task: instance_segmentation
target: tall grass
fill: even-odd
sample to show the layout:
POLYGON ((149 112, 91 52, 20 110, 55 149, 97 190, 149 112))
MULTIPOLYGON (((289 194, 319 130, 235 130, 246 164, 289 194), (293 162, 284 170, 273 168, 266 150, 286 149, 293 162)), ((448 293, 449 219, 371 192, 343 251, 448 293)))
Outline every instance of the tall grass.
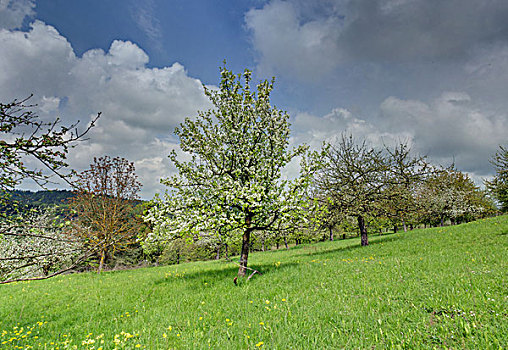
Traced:
POLYGON ((472 349, 505 348, 508 343, 508 253, 508 216, 503 216, 457 226, 422 230, 371 238, 369 247, 360 247, 358 239, 299 246, 293 249, 250 254, 250 266, 264 273, 235 286, 233 282, 238 267, 235 262, 217 261, 104 273, 100 275, 90 273, 62 276, 50 280, 0 286, 0 348, 62 349, 67 348, 90 349, 138 348, 155 349, 274 349, 403 348, 465 348, 472 349))

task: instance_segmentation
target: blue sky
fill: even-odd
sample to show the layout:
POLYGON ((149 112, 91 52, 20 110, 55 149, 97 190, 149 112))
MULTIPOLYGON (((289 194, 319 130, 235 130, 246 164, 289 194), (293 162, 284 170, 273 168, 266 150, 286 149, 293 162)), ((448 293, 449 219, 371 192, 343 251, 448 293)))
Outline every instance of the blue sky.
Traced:
POLYGON ((151 57, 147 67, 163 67, 174 62, 178 62, 185 66, 187 70, 207 84, 216 83, 218 66, 227 57, 232 68, 241 69, 248 67, 253 68, 254 62, 248 34, 244 24, 243 16, 250 8, 261 5, 261 1, 244 0, 230 1, 225 0, 217 1, 102 1, 98 0, 88 1, 43 0, 36 3, 36 18, 56 27, 62 35, 70 41, 77 55, 94 48, 108 49, 113 40, 130 40, 140 46, 151 57))
POLYGON ((291 144, 307 143, 316 148, 346 131, 377 146, 400 141, 408 141, 416 152, 428 155, 433 162, 446 165, 452 162, 479 183, 494 174, 489 159, 501 144, 508 144, 508 103, 506 88, 508 81, 508 2, 501 0, 482 2, 474 0, 325 0, 315 1, 293 0, 192 0, 95 0, 91 1, 51 0, 0 0, 0 98, 3 102, 33 94, 41 117, 50 119, 58 115, 67 123, 79 119, 85 123, 100 110, 104 114, 88 140, 73 150, 68 161, 77 171, 86 168, 95 155, 122 156, 134 161, 143 186, 142 196, 147 199, 160 190, 159 179, 175 171, 167 158, 170 150, 179 148, 172 131, 182 120, 210 107, 201 85, 217 85, 220 65, 225 58, 230 68, 237 72, 249 67, 257 80, 276 76, 276 85, 272 100, 274 104, 290 113, 292 126, 291 144))

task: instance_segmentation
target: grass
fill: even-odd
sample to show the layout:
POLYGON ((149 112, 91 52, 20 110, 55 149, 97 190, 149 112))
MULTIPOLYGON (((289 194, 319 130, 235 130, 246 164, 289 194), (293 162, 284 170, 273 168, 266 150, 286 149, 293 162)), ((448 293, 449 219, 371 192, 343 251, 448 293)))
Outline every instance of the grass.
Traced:
POLYGON ((232 262, 216 261, 95 274, 79 274, 58 277, 50 280, 0 286, 0 348, 63 349, 67 348, 90 349, 136 348, 157 349, 291 349, 441 348, 494 349, 506 348, 508 341, 508 288, 507 283, 508 215, 457 226, 422 230, 371 238, 369 247, 360 247, 357 239, 300 246, 286 250, 250 254, 250 266, 264 273, 236 286, 232 283, 238 267, 232 262))

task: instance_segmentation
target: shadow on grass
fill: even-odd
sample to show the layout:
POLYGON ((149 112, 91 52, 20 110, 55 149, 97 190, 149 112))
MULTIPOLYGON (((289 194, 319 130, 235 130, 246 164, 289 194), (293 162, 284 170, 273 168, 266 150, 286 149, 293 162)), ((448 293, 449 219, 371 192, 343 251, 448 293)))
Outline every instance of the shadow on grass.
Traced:
MULTIPOLYGON (((203 283, 230 281, 232 286, 234 287, 234 279, 237 275, 239 267, 234 265, 230 261, 231 267, 205 270, 187 273, 181 278, 194 284, 199 281, 203 283)), ((243 285, 248 282, 247 279, 252 273, 251 281, 252 280, 269 275, 276 270, 282 269, 277 267, 272 263, 268 264, 253 264, 248 266, 249 268, 245 279, 242 279, 237 282, 239 286, 243 285), (254 273, 253 269, 261 273, 262 274, 254 273)), ((178 278, 162 278, 154 280, 153 285, 171 284, 180 279, 178 278)), ((298 263, 292 262, 284 263, 283 268, 294 267, 298 265, 298 263)))
MULTIPOLYGON (((361 246, 358 238, 358 242, 351 242, 347 246, 324 248, 324 249, 314 245, 302 245, 292 248, 287 251, 292 253, 288 262, 283 262, 283 267, 277 267, 274 262, 266 263, 258 263, 250 264, 248 269, 247 276, 249 276, 256 270, 262 274, 260 275, 256 273, 252 276, 252 280, 262 278, 266 275, 288 268, 297 266, 301 263, 290 261, 301 256, 310 258, 336 254, 342 252, 350 252, 366 248, 361 246)), ((237 276, 239 266, 237 260, 226 261, 216 261, 216 265, 211 268, 204 269, 199 271, 185 272, 182 277, 171 277, 158 279, 153 282, 155 285, 170 284, 178 280, 183 279, 189 282, 193 285, 200 280, 203 283, 221 282, 230 280, 233 287, 234 285, 233 279, 237 276)), ((390 235, 378 236, 370 241, 369 246, 374 246, 383 243, 391 242, 401 239, 402 235, 395 235, 390 235)), ((238 285, 244 285, 247 281, 243 279, 238 285)))
MULTIPOLYGON (((357 242, 348 242, 349 244, 345 246, 332 248, 330 249, 325 249, 317 251, 319 248, 314 245, 302 245, 300 249, 303 251, 298 254, 293 254, 292 257, 301 256, 320 256, 342 252, 351 252, 360 249, 365 249, 365 247, 362 247, 359 238, 357 242)), ((391 242, 396 241, 403 238, 403 236, 399 234, 389 234, 391 235, 376 236, 375 239, 371 239, 368 246, 374 246, 383 243, 391 242)))

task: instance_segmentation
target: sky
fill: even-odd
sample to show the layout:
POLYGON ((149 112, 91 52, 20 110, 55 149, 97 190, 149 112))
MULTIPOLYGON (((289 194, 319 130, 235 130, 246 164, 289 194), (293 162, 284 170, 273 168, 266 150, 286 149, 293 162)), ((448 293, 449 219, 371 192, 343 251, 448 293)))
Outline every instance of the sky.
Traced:
MULTIPOLYGON (((226 59, 228 68, 238 73, 247 68, 254 72, 254 81, 276 77, 272 103, 290 114, 292 146, 305 143, 318 150, 323 141, 333 142, 344 132, 377 147, 407 141, 416 153, 427 156, 434 163, 446 166, 452 163, 480 184, 495 173, 489 161, 501 145, 508 145, 508 0, 444 0, 212 0, 0 0, 0 101, 5 103, 34 94, 31 100, 41 118, 51 120, 58 116, 65 125, 79 120, 83 128, 100 111, 102 116, 85 141, 70 151, 68 160, 71 167, 79 171, 86 169, 96 156, 124 157, 134 162, 143 188, 140 196, 146 200, 164 189, 158 181, 176 171, 167 156, 180 147, 173 131, 183 120, 211 107, 202 86, 217 86, 220 79, 219 68, 226 59)), ((296 168, 289 168, 286 176, 296 175, 296 168)), ((26 183, 22 187, 33 189, 34 185, 26 183)))

